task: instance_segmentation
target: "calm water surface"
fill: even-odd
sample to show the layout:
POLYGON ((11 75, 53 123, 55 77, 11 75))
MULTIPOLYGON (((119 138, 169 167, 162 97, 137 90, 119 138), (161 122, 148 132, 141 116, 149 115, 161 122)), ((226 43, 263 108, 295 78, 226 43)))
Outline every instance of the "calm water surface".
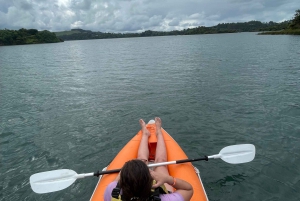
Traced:
POLYGON ((97 178, 87 178, 77 181, 67 189, 58 192, 40 195, 33 192, 29 184, 29 177, 34 173, 64 168, 72 169, 79 173, 93 172, 101 169, 108 164, 129 139, 139 130, 138 120, 142 118, 147 121, 159 115, 162 119, 163 126, 179 143, 190 158, 216 154, 225 146, 242 143, 252 143, 257 147, 256 159, 250 163, 235 165, 228 164, 220 160, 193 163, 200 169, 203 182, 210 200, 216 201, 235 200, 300 200, 300 192, 300 37, 292 36, 259 36, 254 33, 207 35, 76 41, 52 44, 0 47, 0 157, 1 161, 0 174, 0 200, 88 200, 97 182, 97 178))

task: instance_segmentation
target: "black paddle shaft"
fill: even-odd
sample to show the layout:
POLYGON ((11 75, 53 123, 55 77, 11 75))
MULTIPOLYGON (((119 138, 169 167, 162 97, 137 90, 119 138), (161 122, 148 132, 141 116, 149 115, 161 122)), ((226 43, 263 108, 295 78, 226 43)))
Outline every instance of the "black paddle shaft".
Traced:
POLYGON ((115 169, 113 170, 102 171, 100 172, 98 171, 94 173, 94 176, 100 177, 98 176, 105 174, 117 173, 121 171, 121 169, 115 169))
POLYGON ((197 161, 204 160, 208 161, 208 157, 206 156, 202 157, 204 158, 189 159, 177 160, 176 163, 177 164, 189 162, 192 162, 197 161))
MULTIPOLYGON (((189 162, 200 161, 200 160, 204 160, 208 161, 208 157, 206 156, 202 158, 190 159, 177 160, 176 163, 177 164, 189 162)), ((105 174, 117 173, 121 171, 121 169, 115 169, 114 170, 100 171, 102 172, 98 171, 93 174, 95 175, 94 176, 100 177, 98 176, 105 174)))

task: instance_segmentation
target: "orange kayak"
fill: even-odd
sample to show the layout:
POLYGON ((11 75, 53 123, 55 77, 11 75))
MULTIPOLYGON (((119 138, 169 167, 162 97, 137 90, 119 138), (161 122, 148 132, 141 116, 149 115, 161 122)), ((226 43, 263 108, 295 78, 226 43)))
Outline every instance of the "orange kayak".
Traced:
MULTIPOLYGON (((168 165, 169 174, 174 177, 182 179, 188 182, 193 186, 194 192, 193 196, 191 201, 207 201, 208 199, 204 188, 201 180, 199 170, 195 167, 189 162, 185 163, 168 165)), ((117 155, 111 163, 105 168, 102 170, 110 170, 122 168, 123 165, 128 161, 137 158, 138 149, 142 135, 142 131, 139 131, 123 148, 117 155)), ((167 151, 168 161, 174 161, 188 158, 184 152, 174 139, 163 129, 162 129, 167 151)), ((114 173, 100 176, 98 183, 90 200, 95 201, 103 200, 106 187, 115 179, 118 173, 114 173)), ((149 147, 149 161, 154 160, 156 148, 157 139, 156 138, 156 129, 154 120, 148 121, 147 128, 151 134, 148 145, 149 147)))

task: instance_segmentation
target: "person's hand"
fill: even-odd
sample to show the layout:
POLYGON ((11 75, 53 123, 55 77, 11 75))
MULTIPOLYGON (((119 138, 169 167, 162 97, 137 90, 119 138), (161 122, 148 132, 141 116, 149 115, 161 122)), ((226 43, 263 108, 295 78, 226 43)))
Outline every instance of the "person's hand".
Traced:
POLYGON ((152 170, 150 170, 150 173, 152 177, 156 182, 157 183, 153 185, 152 188, 156 188, 164 184, 164 183, 168 183, 169 181, 173 179, 170 175, 159 172, 156 172, 152 170))

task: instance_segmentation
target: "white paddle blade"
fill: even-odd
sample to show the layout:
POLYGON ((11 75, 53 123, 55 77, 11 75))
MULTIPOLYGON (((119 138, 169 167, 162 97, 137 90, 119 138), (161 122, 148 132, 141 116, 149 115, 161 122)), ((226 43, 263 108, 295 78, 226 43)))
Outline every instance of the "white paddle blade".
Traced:
POLYGON ((40 193, 38 194, 53 192, 61 190, 66 188, 72 184, 77 178, 77 174, 75 171, 67 169, 61 169, 59 170, 49 171, 45 172, 37 173, 31 176, 30 179, 30 183, 32 190, 36 193, 40 193))
POLYGON ((249 162, 253 160, 255 156, 255 146, 251 144, 239 144, 241 145, 236 145, 228 146, 222 149, 219 154, 220 158, 224 161, 232 164, 236 164, 245 163, 249 162))

